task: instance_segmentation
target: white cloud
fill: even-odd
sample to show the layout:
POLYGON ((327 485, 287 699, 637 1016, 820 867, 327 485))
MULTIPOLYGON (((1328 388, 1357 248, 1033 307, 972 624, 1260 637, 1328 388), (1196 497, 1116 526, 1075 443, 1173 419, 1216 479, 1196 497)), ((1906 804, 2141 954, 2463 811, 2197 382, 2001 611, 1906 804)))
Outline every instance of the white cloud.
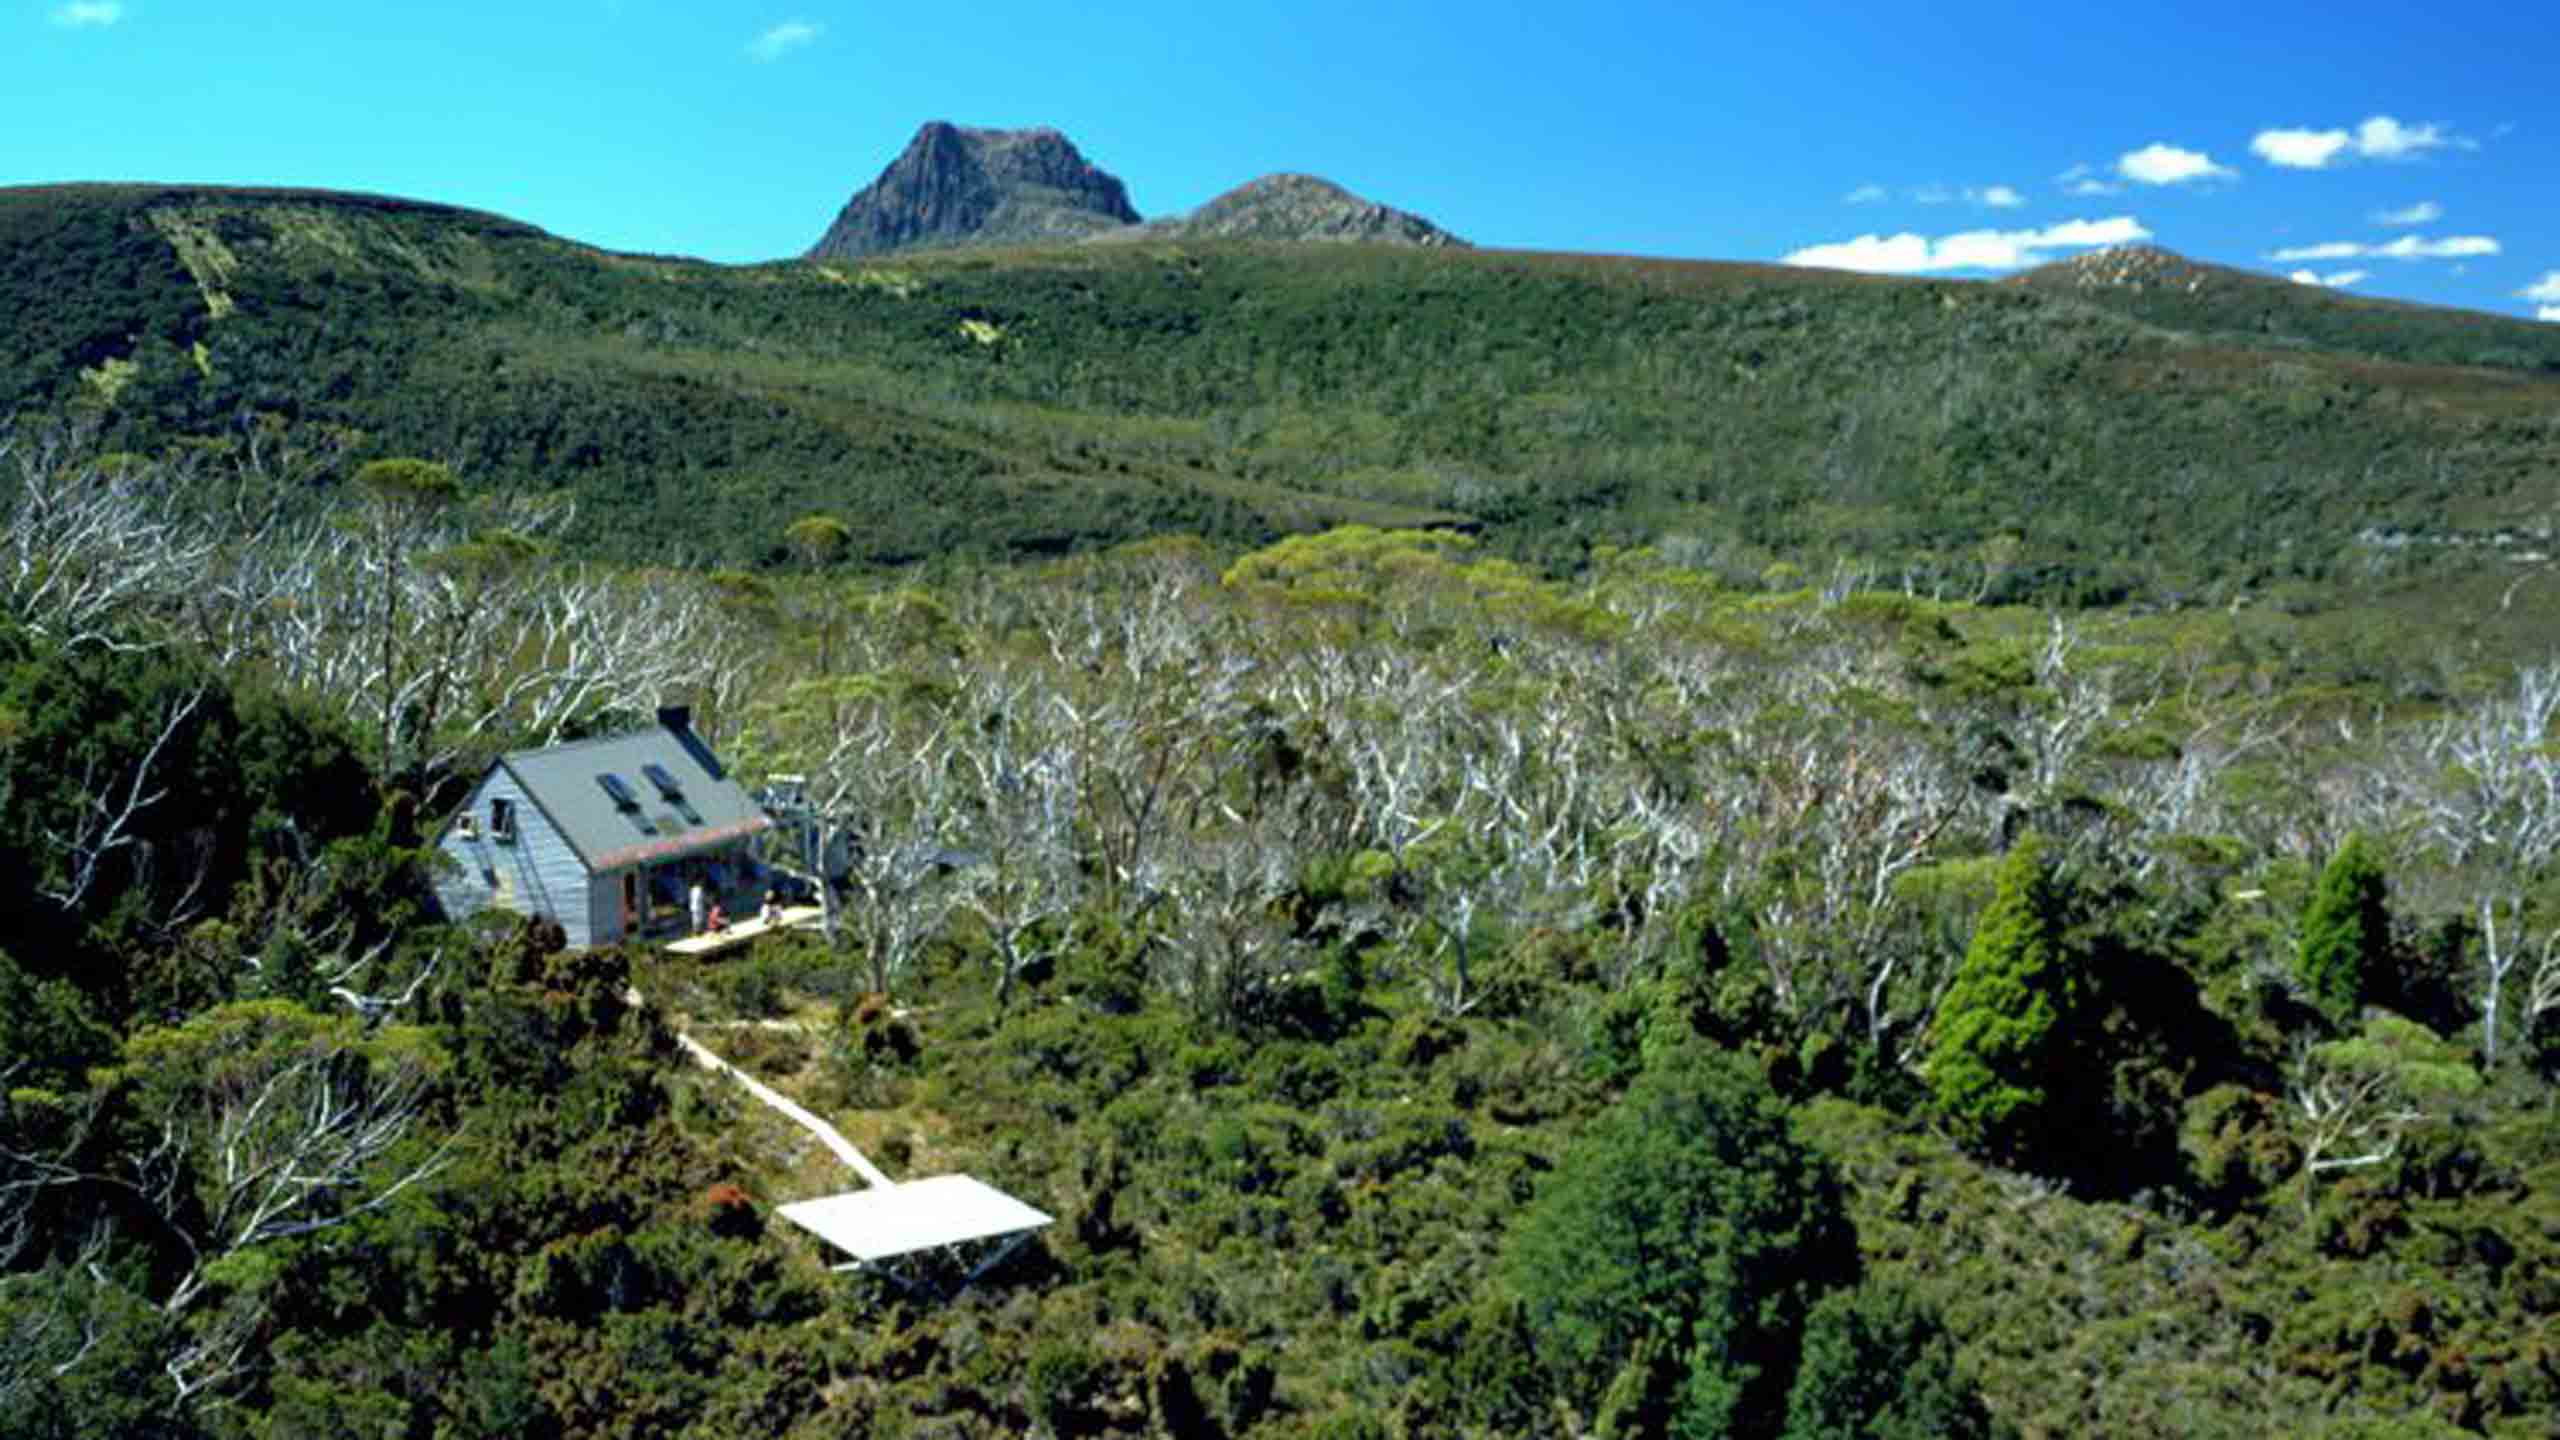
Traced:
POLYGON ((2400 238, 2365 252, 2375 256, 2407 260, 2412 259, 2460 258, 2499 255, 2503 248, 2495 238, 2483 236, 2454 236, 2435 239, 2413 235, 2400 238))
POLYGON ((1989 210, 2015 210, 2029 200, 2012 184, 1967 184, 1962 191, 1948 184, 1916 184, 1909 193, 1913 205, 1951 205, 1958 200, 1989 210))
POLYGON ((2152 233, 2131 217, 2114 217, 2102 220, 2073 220, 2036 230, 1963 232, 1934 239, 1907 232, 1890 236, 1864 235, 1848 241, 1806 247, 1784 256, 1784 264, 1885 274, 1915 274, 1958 269, 2019 270, 2047 262, 2055 250, 2088 248, 2147 239, 2152 233))
POLYGON ((2426 224, 2441 219, 2445 212, 2442 204, 2431 201, 2422 201, 2401 209, 2374 212, 2370 217, 2374 224, 2388 226, 2406 226, 2426 224))
MULTIPOLYGON (((1933 182, 1908 188, 1904 193, 1908 202, 1930 206, 1945 205, 1959 201, 1977 207, 1999 209, 2023 207, 2027 203, 2024 195, 2012 186, 2001 184, 1986 186, 1967 186, 1959 189, 1943 183, 1933 182)), ((1853 203, 1859 203, 1857 197, 1873 190, 1870 199, 1882 199, 1886 193, 1879 187, 1870 186, 1852 194, 1853 203)))
POLYGON ((2370 271, 2358 269, 2338 271, 2323 275, 2308 269, 2301 269, 2291 272, 2288 278, 2298 283, 2325 288, 2344 288, 2352 286, 2369 277, 2370 271))
POLYGON ((2407 125, 2390 116, 2376 114, 2351 129, 2278 128, 2260 131, 2250 142, 2250 150, 2271 165, 2286 168, 2320 170, 2352 158, 2391 160, 2405 159, 2430 150, 2449 147, 2476 148, 2473 142, 2448 134, 2442 126, 2433 124, 2407 125))
POLYGON ((2552 322, 2560 322, 2560 305, 2546 305, 2538 308, 2537 315, 2538 320, 2552 322))
POLYGON ((2132 217, 2113 217, 2096 221, 2081 219, 2068 221, 2031 233, 2038 238, 2033 243, 2039 247, 2094 247, 2121 244, 2151 238, 2152 233, 2132 217))
POLYGON ((124 14, 124 7, 120 0, 71 0, 54 9, 49 18, 58 26, 73 28, 110 27, 120 22, 124 14))
POLYGON ((2351 145, 2351 137, 2346 130, 2270 129, 2258 133, 2250 142, 2250 150, 2268 163, 2282 168, 2323 169, 2351 145))
POLYGON ((746 55, 759 62, 772 62, 815 41, 824 31, 823 25, 795 19, 772 26, 757 36, 745 47, 746 55))
MULTIPOLYGON (((2540 302, 2560 303, 2560 268, 2546 272, 2537 282, 2517 292, 2519 298, 2540 302)), ((2547 314, 2543 318, 2553 318, 2547 314)))
POLYGON ((2456 143, 2437 125, 2407 126, 2387 115, 2376 115, 2365 120, 2357 127, 2355 144, 2359 154, 2369 158, 2396 159, 2456 143))
POLYGON ((2099 177, 2092 166, 2083 163, 2072 166, 2054 177, 2056 183, 2069 195, 2077 197, 2105 196, 2120 193, 2123 187, 2099 177))
POLYGON ((2236 172, 2213 162, 2206 153, 2182 149, 2159 141, 2143 148, 2126 153, 2118 159, 2115 169, 2125 179, 2152 186, 2176 185, 2199 180, 2232 178, 2236 172))
POLYGON ((1802 248, 1783 257, 1782 264, 1850 270, 1884 274, 1916 273, 1932 268, 1930 243, 1925 237, 1906 232, 1888 238, 1868 233, 1852 240, 1802 248))
POLYGON ((1843 197, 1843 203, 1854 205, 1862 205, 1880 203, 1888 197, 1888 191, 1880 184, 1869 183, 1858 186, 1843 197))
POLYGON ((2439 238, 2409 235, 2378 245, 2341 241, 2278 249, 2265 257, 2277 263, 2366 257, 2404 260, 2447 259, 2497 255, 2503 252, 2499 241, 2489 236, 2451 236, 2439 238))

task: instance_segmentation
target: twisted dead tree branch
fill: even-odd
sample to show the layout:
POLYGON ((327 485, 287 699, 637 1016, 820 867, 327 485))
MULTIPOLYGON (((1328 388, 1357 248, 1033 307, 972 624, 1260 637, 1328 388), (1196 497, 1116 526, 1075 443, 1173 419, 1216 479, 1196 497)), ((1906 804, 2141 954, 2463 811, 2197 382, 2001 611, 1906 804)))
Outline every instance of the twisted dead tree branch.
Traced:
POLYGON ((180 520, 172 496, 190 477, 174 463, 96 453, 91 437, 68 427, 0 432, 0 615, 70 651, 90 647, 118 650, 144 649, 154 643, 150 632, 127 623, 138 613, 170 608, 193 593, 216 547, 208 534, 180 520))

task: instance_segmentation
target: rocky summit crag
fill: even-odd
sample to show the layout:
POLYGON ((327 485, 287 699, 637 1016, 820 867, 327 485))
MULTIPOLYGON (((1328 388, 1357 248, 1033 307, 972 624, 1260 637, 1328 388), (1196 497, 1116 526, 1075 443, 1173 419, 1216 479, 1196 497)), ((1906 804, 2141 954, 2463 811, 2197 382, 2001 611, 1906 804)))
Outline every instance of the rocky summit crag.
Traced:
POLYGON ((1187 215, 1153 221, 1135 230, 1099 232, 1091 238, 1104 241, 1126 238, 1183 238, 1375 243, 1438 247, 1464 246, 1468 243, 1420 216, 1365 199, 1329 181, 1312 175, 1281 173, 1263 177, 1222 194, 1187 215))
POLYGON ((1122 181, 1088 161, 1061 132, 1047 127, 1019 130, 974 129, 937 121, 925 125, 880 176, 853 197, 809 254, 811 260, 849 259, 908 249, 1150 239, 1225 239, 1463 247, 1468 243, 1418 215, 1371 201, 1316 176, 1288 173, 1268 175, 1231 190, 1190 212, 1141 224, 1122 181))
POLYGON ((937 120, 924 126, 885 171, 847 203, 808 257, 819 260, 853 258, 924 246, 989 245, 1068 241, 1134 224, 1139 219, 1120 180, 1092 164, 1058 131, 1046 127, 1013 131, 965 128, 937 120))

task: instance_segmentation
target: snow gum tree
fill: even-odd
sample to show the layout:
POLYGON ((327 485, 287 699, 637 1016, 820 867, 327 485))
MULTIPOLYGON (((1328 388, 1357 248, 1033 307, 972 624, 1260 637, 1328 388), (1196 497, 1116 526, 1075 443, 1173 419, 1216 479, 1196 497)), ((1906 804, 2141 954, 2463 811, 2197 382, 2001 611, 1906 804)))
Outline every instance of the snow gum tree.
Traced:
POLYGON ((2457 1048, 2417 1023, 2384 1012, 2370 1015, 2358 1035, 2306 1048, 2297 1058, 2288 1087, 2296 1138, 2302 1150, 2301 1195, 2305 1221, 2312 1219, 2316 1181, 2322 1173, 2388 1164, 2398 1156, 2403 1136, 2420 1126, 2445 1119, 2458 1102, 2482 1089, 2480 1078, 2457 1048))

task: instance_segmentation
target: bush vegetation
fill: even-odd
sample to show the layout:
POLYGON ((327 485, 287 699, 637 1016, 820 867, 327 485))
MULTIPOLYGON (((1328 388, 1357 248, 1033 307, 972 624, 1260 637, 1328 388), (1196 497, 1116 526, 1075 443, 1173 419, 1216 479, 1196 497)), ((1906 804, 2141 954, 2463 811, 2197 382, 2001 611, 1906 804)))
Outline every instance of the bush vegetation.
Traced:
MULTIPOLYGON (((16 404, 61 399, 64 367, 141 357, 68 427, 11 430, 0 648, 0 1433, 97 1436, 456 1435, 2543 1435, 2560 1400, 2560 959, 2549 600, 2526 573, 2449 560, 2381 579, 2211 526, 2382 505, 2362 468, 2295 492, 2124 503, 2177 406, 2232 456, 2468 440, 2480 465, 2527 464, 2548 433, 2466 390, 2428 411, 2385 375, 2291 429, 2278 381, 2035 292, 1549 260, 1177 248, 948 260, 840 275, 598 256, 498 221, 387 203, 137 192, 0 212, 28 243, 114 259, 117 280, 12 337, 16 404), (704 965, 633 950, 570 952, 521 916, 448 924, 427 906, 428 840, 490 753, 641 724, 681 700, 741 775, 797 774, 844 845, 843 924, 704 965), (799 1135, 676 1047, 681 1026, 828 1116, 897 1176, 974 1173, 1057 1217, 1010 1263, 942 1302, 849 1274, 773 1207, 851 1184, 799 1135), (1093 554, 864 573, 980 512, 959 453, 1147 465, 1256 505, 1093 554), (791 465, 754 446, 878 396, 879 434, 940 437, 880 481, 929 483, 885 528, 822 466, 732 511, 791 465), (1953 334, 2005 380, 1904 414, 1854 376, 1918 366, 1953 334), (2095 605, 2120 573, 2157 586, 2301 584, 2297 605, 2095 605), (415 515, 359 475, 408 451, 451 457, 452 492, 415 515), (1964 584, 1859 567, 1963 532, 1978 566, 1964 584), (1390 497, 1404 519, 1467 511, 1479 530, 1353 527, 1273 537, 1390 497), (608 421, 518 431, 432 393, 562 417, 609 397, 608 421), (381 344, 365 354, 277 317, 328 302, 381 344), (2170 375, 2177 400, 2097 401, 2092 375, 2170 375), (684 512, 719 525, 641 553, 630 517, 684 512), (516 492, 586 471, 575 527, 516 492), (193 422, 247 393, 292 424, 193 422), (2051 522, 2016 509, 2028 473, 2050 477, 2051 522), (1691 468, 1769 445, 1765 473, 1691 468), (1000 334, 950 340, 954 305, 1000 334), (1911 531, 1861 529, 1910 498, 1911 531)), ((1177 522, 1099 502, 1065 549, 1177 522)), ((2427 505, 2510 504, 2450 485, 2427 505)))
POLYGON ((1470 252, 1192 243, 733 268, 594 252, 491 217, 418 205, 273 192, 90 188, 0 194, 0 302, 22 320, 0 339, 0 414, 85 403, 107 415, 114 444, 146 452, 180 436, 237 440, 243 415, 351 431, 370 454, 437 456, 499 491, 575 496, 574 544, 625 563, 778 566, 795 557, 785 527, 815 512, 846 525, 850 562, 1050 556, 1180 530, 1235 548, 1337 523, 1460 525, 1546 571, 1579 571, 1599 547, 1668 542, 1677 558, 1736 578, 1847 561, 1938 593, 2045 604, 2222 602, 2249 593, 2296 605, 2372 575, 2465 566, 2547 530, 2557 341, 2529 322, 2384 310, 2274 282, 2235 290, 2284 320, 2245 342, 2205 333, 2194 315, 2118 314, 2115 291, 1870 280, 1821 272, 1470 252))

